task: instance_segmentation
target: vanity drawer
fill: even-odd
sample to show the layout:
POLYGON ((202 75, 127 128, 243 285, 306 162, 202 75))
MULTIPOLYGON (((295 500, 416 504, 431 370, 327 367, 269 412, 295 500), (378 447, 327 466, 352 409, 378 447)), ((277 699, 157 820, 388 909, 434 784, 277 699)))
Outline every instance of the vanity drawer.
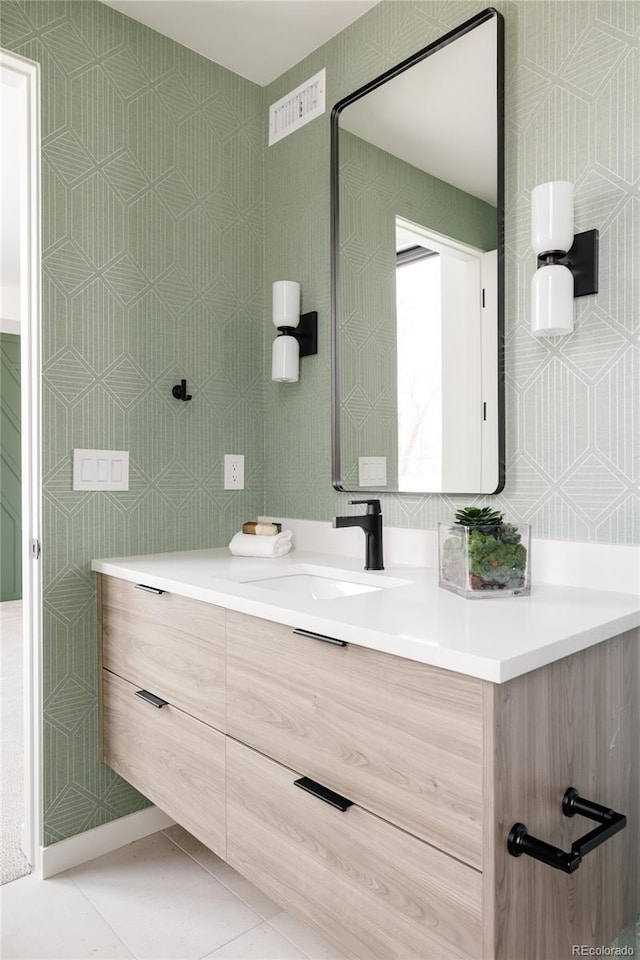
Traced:
POLYGON ((227 611, 228 732, 233 737, 326 785, 331 789, 475 867, 481 867, 482 737, 482 681, 350 644, 343 647, 296 635, 290 627, 227 611))
POLYGON ((227 745, 227 826, 227 861, 286 907, 314 923, 351 956, 369 960, 471 958, 481 957, 481 874, 355 805, 342 812, 293 785, 300 775, 230 739, 227 745))
POLYGON ((226 838, 225 805, 225 737, 217 731, 181 711, 171 704, 158 708, 136 696, 137 687, 103 669, 102 674, 102 719, 103 761, 220 856, 225 857, 226 838))
POLYGON ((153 692, 201 720, 223 731, 225 727, 225 612, 222 608, 166 592, 157 594, 138 589, 134 583, 102 575, 101 593, 102 664, 106 669, 153 692))

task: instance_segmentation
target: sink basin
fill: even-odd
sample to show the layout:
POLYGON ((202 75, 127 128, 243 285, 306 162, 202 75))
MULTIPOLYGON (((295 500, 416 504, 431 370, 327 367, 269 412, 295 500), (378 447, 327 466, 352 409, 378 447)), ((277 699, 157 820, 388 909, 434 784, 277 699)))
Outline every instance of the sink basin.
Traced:
POLYGON ((305 574, 296 574, 272 578, 266 578, 255 581, 246 581, 255 583, 260 587, 283 593, 303 599, 326 600, 379 591, 381 587, 362 584, 340 579, 335 579, 305 574))
POLYGON ((254 585, 301 599, 327 600, 353 596, 405 585, 411 581, 372 574, 341 570, 310 564, 300 564, 281 575, 242 579, 242 582, 256 584, 254 585))

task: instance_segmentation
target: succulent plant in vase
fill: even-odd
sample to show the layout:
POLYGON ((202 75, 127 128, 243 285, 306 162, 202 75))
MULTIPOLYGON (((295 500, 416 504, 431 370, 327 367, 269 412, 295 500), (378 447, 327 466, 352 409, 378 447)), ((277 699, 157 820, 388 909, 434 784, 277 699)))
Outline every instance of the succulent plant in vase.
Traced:
POLYGON ((457 511, 455 515, 454 522, 457 524, 470 527, 494 527, 503 523, 503 515, 500 511, 494 510, 489 507, 467 507, 457 511))
POLYGON ((528 558, 529 526, 505 522, 502 512, 486 507, 468 507, 456 511, 454 524, 441 524, 440 551, 440 585, 468 596, 481 592, 513 596, 529 593, 528 558), (527 547, 522 541, 524 535, 527 547))

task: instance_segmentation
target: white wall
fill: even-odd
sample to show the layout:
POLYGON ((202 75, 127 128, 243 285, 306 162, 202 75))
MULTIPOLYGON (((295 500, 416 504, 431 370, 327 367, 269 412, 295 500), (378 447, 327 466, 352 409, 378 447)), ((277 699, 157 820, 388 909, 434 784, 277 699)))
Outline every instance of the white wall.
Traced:
POLYGON ((4 80, 0 84, 0 200, 1 208, 0 225, 0 332, 20 334, 20 287, 19 234, 21 197, 18 187, 20 180, 18 145, 21 141, 21 127, 24 123, 24 116, 19 103, 19 91, 4 80))

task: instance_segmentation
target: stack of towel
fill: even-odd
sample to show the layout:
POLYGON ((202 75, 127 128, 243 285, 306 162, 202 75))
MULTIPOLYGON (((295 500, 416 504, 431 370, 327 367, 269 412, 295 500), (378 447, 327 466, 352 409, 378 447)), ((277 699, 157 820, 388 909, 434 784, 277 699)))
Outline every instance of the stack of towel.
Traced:
POLYGON ((289 529, 271 536, 248 534, 240 532, 236 533, 229 544, 229 550, 235 556, 270 558, 276 558, 286 555, 292 548, 292 533, 289 529))

